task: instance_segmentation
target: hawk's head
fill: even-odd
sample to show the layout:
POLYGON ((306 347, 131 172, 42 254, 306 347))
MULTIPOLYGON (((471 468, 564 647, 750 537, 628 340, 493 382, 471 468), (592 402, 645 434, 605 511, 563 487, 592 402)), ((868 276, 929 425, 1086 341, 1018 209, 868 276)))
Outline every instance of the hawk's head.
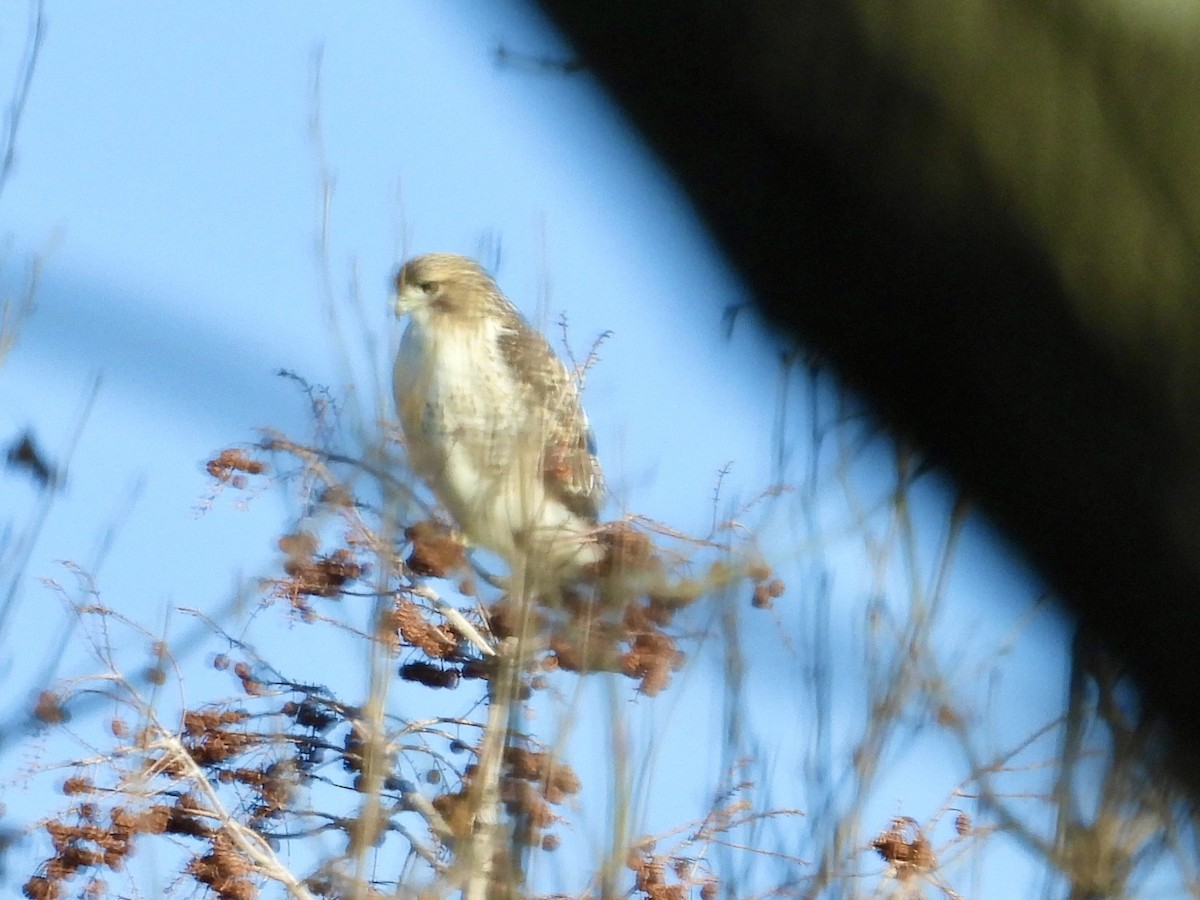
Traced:
POLYGON ((422 317, 431 317, 440 315, 481 316, 495 312, 494 307, 500 295, 496 284, 478 263, 468 257, 445 253, 432 253, 409 259, 395 275, 395 313, 401 317, 411 314, 422 317))

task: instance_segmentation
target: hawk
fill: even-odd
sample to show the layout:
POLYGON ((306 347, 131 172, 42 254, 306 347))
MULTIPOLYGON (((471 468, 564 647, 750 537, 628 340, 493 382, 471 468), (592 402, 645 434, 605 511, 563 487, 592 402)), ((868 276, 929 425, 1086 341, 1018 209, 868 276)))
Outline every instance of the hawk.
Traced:
POLYGON ((603 556, 594 536, 603 490, 601 472, 576 381, 544 337, 526 321, 480 265, 465 256, 435 252, 406 261, 395 277, 395 310, 398 317, 409 317, 393 369, 395 403, 413 471, 430 487, 469 540, 504 557, 513 566, 521 563, 533 578, 567 579, 576 576, 603 556))

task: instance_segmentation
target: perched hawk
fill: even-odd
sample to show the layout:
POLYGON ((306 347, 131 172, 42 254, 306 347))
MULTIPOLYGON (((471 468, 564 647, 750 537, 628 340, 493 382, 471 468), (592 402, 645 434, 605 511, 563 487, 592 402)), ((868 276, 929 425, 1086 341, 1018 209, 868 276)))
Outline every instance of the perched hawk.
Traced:
POLYGON ((410 317, 396 360, 393 380, 396 406, 414 471, 430 486, 470 541, 502 555, 513 565, 522 560, 533 577, 570 578, 602 557, 593 535, 603 491, 600 469, 576 382, 545 340, 503 295, 492 278, 472 259, 452 254, 436 253, 413 258, 402 266, 395 278, 397 315, 410 317))

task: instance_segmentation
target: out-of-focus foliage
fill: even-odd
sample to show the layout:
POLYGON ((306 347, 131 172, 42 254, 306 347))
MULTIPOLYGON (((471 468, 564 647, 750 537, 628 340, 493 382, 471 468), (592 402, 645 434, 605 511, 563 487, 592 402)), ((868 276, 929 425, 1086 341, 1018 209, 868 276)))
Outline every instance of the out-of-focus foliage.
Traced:
POLYGON ((919 150, 907 160, 920 167, 921 180, 954 206, 971 201, 963 186, 976 173, 992 192, 1008 200, 1013 217, 1049 252, 1081 319, 1129 363, 1200 389, 1200 304, 1200 130, 1200 9, 1189 4, 1105 2, 937 2, 859 0, 853 4, 871 50, 916 83, 937 105, 935 124, 906 142, 919 150))

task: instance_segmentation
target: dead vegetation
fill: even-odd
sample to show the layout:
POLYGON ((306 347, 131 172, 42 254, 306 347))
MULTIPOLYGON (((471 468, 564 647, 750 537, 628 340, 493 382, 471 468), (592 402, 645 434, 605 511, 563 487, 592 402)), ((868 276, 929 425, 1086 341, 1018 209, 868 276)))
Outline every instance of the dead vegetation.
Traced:
MULTIPOLYGON (((585 580, 533 595, 516 579, 498 580, 478 566, 444 519, 396 520, 406 500, 385 480, 371 480, 349 454, 269 437, 257 446, 225 449, 206 466, 218 486, 255 495, 257 479, 277 479, 317 501, 278 541, 280 575, 261 580, 257 617, 276 616, 279 628, 330 629, 362 648, 356 660, 265 658, 213 623, 211 670, 233 677, 238 694, 199 701, 168 645, 84 594, 57 587, 87 633, 102 672, 43 693, 36 714, 48 727, 65 725, 77 700, 98 695, 114 708, 104 747, 91 735, 91 754, 59 764, 68 805, 41 824, 53 851, 23 885, 28 897, 105 896, 132 873, 129 859, 147 842, 167 842, 177 855, 176 874, 220 898, 257 898, 271 881, 295 897, 433 896, 459 890, 467 896, 526 896, 529 855, 556 851, 584 785, 556 744, 538 736, 529 713, 535 698, 561 695, 563 679, 620 675, 634 694, 651 698, 667 690, 687 657, 688 611, 710 591, 748 581, 747 594, 781 595, 781 584, 763 563, 741 566, 728 541, 682 539, 631 521, 611 523, 600 536, 606 555, 585 580), (144 641, 155 661, 148 691, 126 677, 115 637, 124 630, 144 641), (430 707, 459 705, 435 697, 469 694, 465 714, 399 715, 402 684, 431 692, 430 707), (354 701, 320 685, 332 663, 374 671, 367 695, 354 701), (711 554, 706 576, 684 578, 677 568, 711 554), (189 701, 166 703, 172 689, 189 701), (293 678, 280 673, 284 666, 302 668, 293 678)), ((711 897, 719 880, 709 865, 688 868, 675 856, 667 881, 643 837, 609 854, 629 860, 629 888, 647 897, 675 896, 693 887, 711 897)), ((728 820, 712 835, 738 827, 728 820)))

